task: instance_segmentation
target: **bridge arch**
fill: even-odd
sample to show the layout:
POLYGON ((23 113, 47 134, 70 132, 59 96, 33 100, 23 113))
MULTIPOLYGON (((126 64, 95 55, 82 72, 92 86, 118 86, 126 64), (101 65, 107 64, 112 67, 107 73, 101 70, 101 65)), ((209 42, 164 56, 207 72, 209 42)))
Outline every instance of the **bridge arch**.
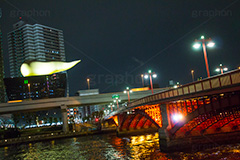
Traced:
POLYGON ((142 122, 141 128, 143 128, 146 123, 149 123, 149 126, 152 126, 152 123, 157 129, 161 128, 149 115, 144 112, 144 110, 135 109, 134 114, 127 114, 125 113, 123 117, 122 115, 122 120, 120 120, 121 122, 119 128, 120 131, 125 130, 129 130, 130 126, 134 126, 133 129, 136 130, 137 130, 137 126, 142 122), (134 123, 136 124, 133 124, 134 123))
POLYGON ((224 97, 218 96, 216 101, 212 102, 208 104, 205 104, 200 107, 194 111, 186 115, 185 120, 177 123, 169 130, 170 135, 173 136, 174 136, 177 131, 189 123, 193 120, 197 118, 202 115, 207 114, 209 117, 205 120, 204 121, 199 123, 188 131, 189 133, 186 134, 188 134, 193 130, 198 126, 207 121, 207 119, 212 118, 210 117, 216 116, 216 114, 221 112, 226 111, 226 108, 230 109, 234 107, 238 107, 240 103, 240 99, 239 94, 231 93, 232 94, 228 94, 225 96, 224 97))

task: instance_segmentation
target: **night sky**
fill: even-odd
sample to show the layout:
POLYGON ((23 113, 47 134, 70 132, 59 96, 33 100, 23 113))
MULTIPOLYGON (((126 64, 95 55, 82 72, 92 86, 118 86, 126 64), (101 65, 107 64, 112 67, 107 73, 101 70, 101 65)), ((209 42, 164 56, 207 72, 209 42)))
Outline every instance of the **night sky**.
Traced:
POLYGON ((182 85, 192 81, 191 70, 195 70, 195 77, 206 77, 205 65, 202 50, 194 50, 192 47, 194 40, 200 38, 201 34, 207 38, 211 37, 216 44, 216 47, 207 49, 211 75, 216 75, 215 68, 221 63, 226 66, 231 70, 236 69, 240 64, 240 45, 239 41, 240 33, 240 0, 203 0, 199 1, 188 0, 182 1, 144 0, 123 0, 119 1, 115 0, 81 0, 67 1, 53 0, 47 1, 33 0, 0 0, 0 7, 2 10, 2 18, 0 19, 3 35, 3 39, 5 71, 6 77, 9 77, 9 61, 7 43, 7 33, 12 30, 12 25, 17 22, 19 17, 31 24, 37 23, 63 30, 64 34, 66 58, 68 62, 79 59, 83 61, 68 71, 70 86, 70 95, 74 95, 78 89, 87 89, 86 77, 91 78, 91 88, 99 88, 101 93, 106 92, 123 91, 126 86, 133 88, 142 86, 140 74, 146 72, 149 68, 157 73, 158 77, 153 82, 161 87, 168 86, 169 80, 179 81, 182 85))

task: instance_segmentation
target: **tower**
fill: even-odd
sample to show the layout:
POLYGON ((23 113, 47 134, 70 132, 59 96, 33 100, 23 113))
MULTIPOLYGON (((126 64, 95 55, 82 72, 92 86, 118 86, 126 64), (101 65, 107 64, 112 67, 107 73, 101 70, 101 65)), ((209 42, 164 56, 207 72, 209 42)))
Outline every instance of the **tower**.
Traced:
MULTIPOLYGON (((6 102, 5 101, 6 96, 5 93, 5 88, 3 78, 4 80, 4 70, 3 55, 2 41, 2 37, 1 26, 0 24, 0 103, 6 102)), ((1 8, 0 10, 0 19, 2 14, 1 12, 1 8)))
POLYGON ((63 31, 61 30, 50 27, 44 25, 38 24, 30 25, 32 24, 27 24, 21 20, 13 25, 13 30, 8 35, 9 60, 10 64, 10 77, 22 77, 20 71, 20 67, 23 62, 30 61, 65 61, 65 53, 63 35, 63 31))

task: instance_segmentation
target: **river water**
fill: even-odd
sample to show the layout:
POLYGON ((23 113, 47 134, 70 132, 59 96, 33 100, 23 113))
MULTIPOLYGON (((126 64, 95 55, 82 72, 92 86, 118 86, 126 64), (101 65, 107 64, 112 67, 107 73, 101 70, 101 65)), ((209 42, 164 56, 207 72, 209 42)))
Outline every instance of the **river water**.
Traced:
POLYGON ((197 160, 199 159, 212 160, 218 159, 223 160, 231 160, 240 159, 240 144, 227 145, 217 146, 213 148, 210 148, 206 146, 201 146, 203 150, 197 152, 193 150, 187 152, 161 153, 159 150, 159 143, 158 134, 156 133, 154 134, 144 135, 124 137, 119 138, 114 134, 91 135, 87 136, 72 138, 60 139, 41 142, 21 144, 19 145, 14 145, 0 148, 0 159, 3 160, 31 159, 48 160, 103 160, 130 159, 158 159, 162 160, 177 159, 188 160, 192 159, 197 160))

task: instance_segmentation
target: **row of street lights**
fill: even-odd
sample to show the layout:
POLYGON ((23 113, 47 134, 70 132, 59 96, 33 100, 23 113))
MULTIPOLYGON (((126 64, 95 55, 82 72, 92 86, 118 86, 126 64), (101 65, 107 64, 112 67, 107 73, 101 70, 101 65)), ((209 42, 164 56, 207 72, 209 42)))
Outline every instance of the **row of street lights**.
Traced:
MULTIPOLYGON (((150 84, 152 93, 153 95, 153 86, 152 79, 157 77, 157 74, 156 73, 151 71, 152 70, 148 70, 148 72, 144 74, 141 75, 142 79, 143 87, 144 85, 144 80, 143 78, 147 79, 149 78, 150 80, 150 84)), ((130 93, 134 92, 128 87, 126 87, 126 88, 123 92, 123 93, 128 95, 128 103, 130 103, 130 93)), ((119 108, 119 102, 121 102, 121 99, 120 101, 119 96, 115 96, 114 94, 113 102, 117 104, 117 108, 119 108)), ((113 111, 113 107, 114 107, 116 106, 112 103, 111 103, 107 106, 112 109, 110 110, 113 111)))
MULTIPOLYGON (((226 71, 228 71, 228 68, 224 66, 221 64, 220 64, 218 68, 215 69, 216 72, 220 72, 222 74, 226 71)), ((191 70, 192 79, 193 83, 195 81, 194 74, 194 70, 191 70)))

